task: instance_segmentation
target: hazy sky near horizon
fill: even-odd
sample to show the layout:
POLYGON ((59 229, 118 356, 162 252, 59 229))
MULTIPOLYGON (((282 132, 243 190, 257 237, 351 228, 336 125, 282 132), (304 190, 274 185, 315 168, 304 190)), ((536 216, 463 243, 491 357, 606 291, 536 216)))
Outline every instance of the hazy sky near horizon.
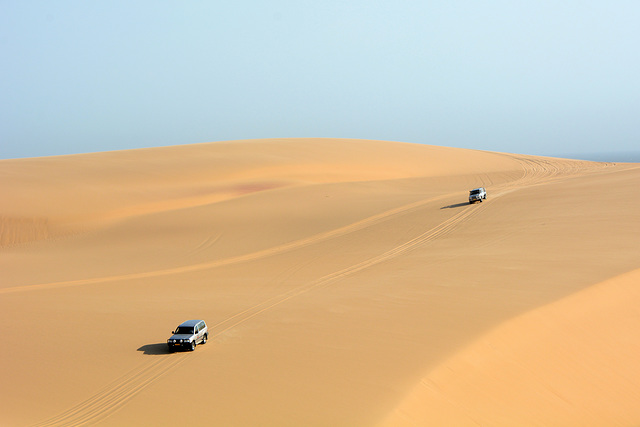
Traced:
POLYGON ((0 94, 0 158, 31 157, 241 139, 283 137, 337 137, 402 141, 497 151, 547 155, 640 150, 640 2, 636 0, 497 1, 307 0, 170 1, 0 1, 0 94))

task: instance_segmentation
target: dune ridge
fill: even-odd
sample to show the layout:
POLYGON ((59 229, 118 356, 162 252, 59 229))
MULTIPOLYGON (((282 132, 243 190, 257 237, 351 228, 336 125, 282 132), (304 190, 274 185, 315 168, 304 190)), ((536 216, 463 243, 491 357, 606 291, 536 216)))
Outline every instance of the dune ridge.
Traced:
MULTIPOLYGON (((171 424, 181 421, 180 414, 164 410, 176 404, 189 413, 205 407, 209 415, 191 422, 198 425, 421 425, 449 419, 464 425, 471 419, 489 425, 508 425, 518 419, 562 420, 571 425, 585 420, 578 411, 556 404, 546 407, 557 373, 547 357, 527 358, 518 352, 517 330, 550 342, 560 336, 539 334, 527 316, 554 316, 614 294, 612 307, 635 298, 633 290, 613 278, 640 267, 638 202, 627 197, 638 181, 639 165, 589 162, 401 143, 317 138, 238 141, 0 162, 0 191, 3 195, 0 259, 0 315, 5 324, 21 324, 20 330, 8 329, 7 340, 23 344, 4 354, 0 380, 12 388, 3 390, 0 422, 9 425, 110 425, 171 424), (209 343, 193 353, 167 354, 164 342, 170 329, 186 318, 205 318, 212 331, 209 343), (523 374, 512 366, 527 362, 542 380, 534 384, 542 398, 528 403, 526 390, 504 395, 523 374), (485 185, 490 199, 474 206, 466 203, 468 189, 485 185), (491 388, 494 405, 478 411, 477 387, 491 388), (487 364, 479 377, 465 365, 471 356, 487 364), (493 342, 515 350, 494 363, 493 342), (440 402, 453 402, 459 417, 444 418, 452 404, 440 404, 441 411, 423 411, 440 402), (423 390, 435 374, 440 388, 434 398, 423 390), (37 340, 21 341, 21 329, 37 330, 37 340), (504 411, 497 402, 513 404, 514 411, 504 411), (78 339, 77 325, 90 332, 78 339)), ((613 388, 621 378, 598 371, 613 356, 630 377, 638 373, 631 361, 636 348, 628 345, 618 354, 600 352, 592 369, 580 381, 563 383, 569 401, 599 400, 590 384, 604 378, 613 388), (592 393, 573 397, 579 387, 592 393)), ((594 425, 637 418, 628 397, 593 415, 594 425)), ((592 335, 576 334, 574 345, 588 348, 612 330, 603 327, 592 335)), ((580 354, 556 352, 564 362, 580 354)), ((561 328, 572 330, 562 317, 561 328)), ((574 321, 587 326, 585 316, 574 321)))

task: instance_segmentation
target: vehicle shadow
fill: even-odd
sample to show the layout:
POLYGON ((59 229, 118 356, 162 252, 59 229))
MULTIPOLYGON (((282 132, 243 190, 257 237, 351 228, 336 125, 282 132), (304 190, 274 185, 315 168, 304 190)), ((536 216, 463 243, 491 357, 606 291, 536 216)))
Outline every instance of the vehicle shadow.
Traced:
POLYGON ((470 204, 467 202, 462 202, 464 203, 459 203, 446 206, 439 208, 442 209, 448 209, 457 208, 465 206, 467 206, 470 204))
POLYGON ((141 352, 146 355, 160 355, 171 354, 168 347, 166 343, 158 343, 156 344, 150 344, 144 345, 136 350, 141 352))

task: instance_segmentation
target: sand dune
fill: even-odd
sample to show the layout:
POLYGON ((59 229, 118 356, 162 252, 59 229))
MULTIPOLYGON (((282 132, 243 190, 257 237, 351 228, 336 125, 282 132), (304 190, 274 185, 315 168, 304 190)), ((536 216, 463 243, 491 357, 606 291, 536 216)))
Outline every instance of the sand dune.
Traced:
POLYGON ((640 334, 637 285, 640 262, 639 200, 633 197, 640 179, 640 165, 599 163, 389 142, 330 139, 278 139, 227 142, 58 157, 0 161, 0 310, 6 346, 0 367, 0 426, 145 425, 181 424, 238 426, 511 425, 634 425, 640 423, 636 407, 640 334), (205 318, 212 331, 209 342, 192 353, 167 354, 165 342, 175 325, 191 318, 205 318), (474 206, 465 202, 469 188, 486 186, 489 200, 474 206))
POLYGON ((504 323, 449 359, 426 375, 411 393, 381 425, 513 425, 532 426, 536 425, 625 426, 636 425, 640 416, 640 372, 635 366, 640 350, 637 327, 640 323, 640 268, 601 283, 504 323))

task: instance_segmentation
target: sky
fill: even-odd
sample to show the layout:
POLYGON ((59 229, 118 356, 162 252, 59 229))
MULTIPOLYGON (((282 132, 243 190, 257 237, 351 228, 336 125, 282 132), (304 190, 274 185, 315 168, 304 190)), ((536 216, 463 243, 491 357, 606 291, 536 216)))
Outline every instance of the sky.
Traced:
POLYGON ((321 137, 389 140, 505 152, 543 155, 640 151, 640 2, 636 0, 575 0, 553 1, 485 0, 350 0, 118 1, 20 1, 0 0, 0 158, 33 157, 243 139, 291 137, 321 137))

